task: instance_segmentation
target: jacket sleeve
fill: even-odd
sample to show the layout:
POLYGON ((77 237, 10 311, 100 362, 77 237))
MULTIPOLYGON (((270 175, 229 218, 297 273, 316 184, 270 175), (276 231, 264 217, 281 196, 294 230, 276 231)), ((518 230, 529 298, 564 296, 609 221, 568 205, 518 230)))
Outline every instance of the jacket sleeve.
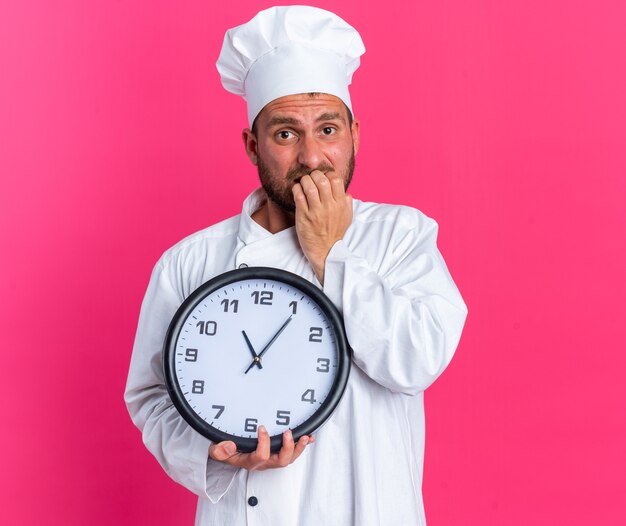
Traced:
POLYGON ((208 458, 208 450, 211 442, 191 428, 173 406, 165 384, 162 359, 162 350, 169 322, 184 299, 184 287, 176 280, 181 273, 177 270, 175 262, 165 265, 163 257, 155 267, 142 304, 124 398, 133 423, 141 430, 144 443, 170 477, 197 495, 208 497, 212 502, 216 502, 226 493, 238 469, 208 458))
POLYGON ((360 239, 348 236, 334 245, 326 260, 324 291, 342 311, 348 339, 353 352, 354 361, 372 380, 393 391, 413 395, 425 390, 443 371, 449 363, 458 344, 467 313, 467 309, 436 245, 438 227, 436 222, 413 209, 405 207, 392 222, 374 222, 365 230, 369 233, 360 239))

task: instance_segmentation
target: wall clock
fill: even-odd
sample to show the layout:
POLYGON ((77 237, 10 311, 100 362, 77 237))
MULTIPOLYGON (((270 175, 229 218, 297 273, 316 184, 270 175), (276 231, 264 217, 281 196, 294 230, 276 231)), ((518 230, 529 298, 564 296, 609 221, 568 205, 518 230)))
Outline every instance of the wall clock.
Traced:
POLYGON ((249 267, 223 273, 202 285, 183 302, 173 318, 167 333, 164 346, 164 368, 167 387, 173 403, 185 420, 197 431, 214 442, 233 440, 242 453, 256 449, 258 425, 264 425, 270 435, 272 452, 281 448, 283 431, 291 429, 295 440, 314 431, 327 420, 337 405, 345 389, 351 364, 350 353, 341 315, 326 295, 312 283, 290 272, 266 267, 249 267))

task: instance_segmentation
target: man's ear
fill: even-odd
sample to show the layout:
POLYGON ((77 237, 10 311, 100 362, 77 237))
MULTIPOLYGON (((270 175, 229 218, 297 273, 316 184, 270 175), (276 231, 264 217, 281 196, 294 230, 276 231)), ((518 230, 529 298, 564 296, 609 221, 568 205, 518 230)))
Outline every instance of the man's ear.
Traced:
POLYGON ((360 143, 360 122, 356 119, 352 121, 351 132, 354 148, 354 150, 355 156, 358 151, 360 143))
POLYGON ((244 143, 246 154, 252 163, 252 164, 257 165, 258 159, 257 147, 258 147, 257 139, 253 133, 249 128, 245 128, 242 132, 242 138, 244 143))

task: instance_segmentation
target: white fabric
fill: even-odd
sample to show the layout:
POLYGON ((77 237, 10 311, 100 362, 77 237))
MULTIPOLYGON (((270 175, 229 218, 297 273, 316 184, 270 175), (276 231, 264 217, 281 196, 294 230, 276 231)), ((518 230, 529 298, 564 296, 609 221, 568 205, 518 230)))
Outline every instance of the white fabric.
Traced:
POLYGON ((353 74, 360 64, 360 56, 366 51, 358 32, 338 16, 326 10, 307 6, 278 6, 261 11, 250 21, 227 31, 219 58, 216 65, 225 89, 244 98, 248 105, 248 116, 250 127, 258 114, 266 104, 282 96, 312 92, 320 92, 338 96, 353 111, 348 89, 353 74))
POLYGON ((336 243, 326 261, 324 291, 343 313, 347 334, 354 353, 354 362, 344 396, 327 423, 315 433, 316 440, 294 464, 282 469, 247 472, 208 459, 209 441, 190 428, 174 409, 164 385, 161 350, 167 326, 179 305, 193 290, 216 275, 243 265, 278 267, 298 274, 320 286, 312 269, 301 250, 293 227, 272 236, 249 216, 261 205, 264 193, 259 189, 246 199, 242 214, 191 235, 167 251, 155 266, 141 310, 125 396, 130 416, 143 433, 144 442, 170 476, 199 496, 196 525, 303 526, 405 526, 426 524, 421 492, 424 443, 423 392, 447 366, 458 344, 467 310, 436 246, 437 223, 413 208, 354 201, 354 219, 343 240, 336 243), (253 495, 259 503, 253 507, 246 502, 253 495))

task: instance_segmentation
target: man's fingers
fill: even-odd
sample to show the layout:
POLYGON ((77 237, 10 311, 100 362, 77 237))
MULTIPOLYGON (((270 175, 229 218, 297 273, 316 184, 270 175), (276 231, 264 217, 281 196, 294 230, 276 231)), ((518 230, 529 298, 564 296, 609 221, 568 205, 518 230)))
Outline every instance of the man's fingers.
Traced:
POLYGON ((249 460, 251 464, 249 469, 256 469, 269 460, 270 456, 270 438, 268 433, 262 424, 258 429, 258 441, 256 450, 250 454, 249 460))
POLYGON ((296 206, 296 210, 304 211, 304 212, 308 211, 308 205, 306 197, 300 183, 296 183, 292 188, 292 192, 294 197, 294 201, 296 206))
POLYGON ((304 175, 300 180, 300 184, 303 190, 306 197, 309 208, 316 206, 320 201, 320 193, 316 184, 313 179, 311 175, 304 175))
POLYGON ((237 453, 236 445, 231 441, 226 441, 215 444, 212 444, 209 449, 209 456, 213 459, 219 461, 226 461, 237 453))
POLYGON ((334 199, 333 195, 333 191, 331 185, 331 178, 335 178, 335 172, 329 172, 326 174, 318 170, 314 170, 310 176, 317 188, 320 200, 323 202, 327 202, 334 199))
POLYGON ((320 202, 327 202, 333 200, 338 201, 346 196, 345 187, 345 182, 341 176, 332 170, 326 173, 319 170, 315 170, 309 175, 303 176, 298 183, 294 184, 292 190, 296 205, 301 207, 305 204, 309 207, 314 206, 320 202))
POLYGON ((270 437, 264 426, 259 426, 257 449, 251 453, 239 453, 233 441, 226 441, 210 445, 209 450, 209 457, 217 461, 224 462, 231 465, 249 470, 261 470, 284 467, 292 463, 301 455, 308 444, 312 444, 315 440, 313 436, 303 436, 295 444, 291 430, 283 433, 283 443, 279 452, 272 454, 270 450, 270 437))
POLYGON ((278 454, 277 459, 277 463, 279 467, 284 467, 288 465, 293 461, 292 459, 294 452, 295 445, 294 442, 292 432, 289 430, 283 433, 283 441, 282 446, 278 454))
POLYGON ((345 182, 342 177, 334 172, 331 174, 327 174, 328 178, 329 179, 333 197, 337 201, 341 199, 346 195, 345 190, 345 182))
POLYGON ((298 441, 295 446, 294 451, 291 462, 293 462, 301 455, 308 444, 314 441, 311 436, 303 435, 298 441))

